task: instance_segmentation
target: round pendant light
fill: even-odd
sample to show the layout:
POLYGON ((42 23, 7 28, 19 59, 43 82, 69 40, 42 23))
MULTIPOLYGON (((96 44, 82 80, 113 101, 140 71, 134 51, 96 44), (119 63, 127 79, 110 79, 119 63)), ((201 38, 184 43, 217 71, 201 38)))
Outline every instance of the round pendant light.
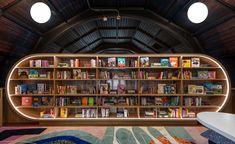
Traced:
POLYGON ((45 23, 50 19, 51 15, 51 11, 47 4, 46 4, 42 2, 38 2, 34 4, 33 4, 30 10, 30 14, 33 20, 38 23, 45 23))
POLYGON ((202 22, 207 18, 208 14, 208 10, 207 6, 203 3, 199 2, 195 2, 197 3, 194 3, 190 6, 188 10, 187 15, 190 21, 194 23, 200 23, 202 22))

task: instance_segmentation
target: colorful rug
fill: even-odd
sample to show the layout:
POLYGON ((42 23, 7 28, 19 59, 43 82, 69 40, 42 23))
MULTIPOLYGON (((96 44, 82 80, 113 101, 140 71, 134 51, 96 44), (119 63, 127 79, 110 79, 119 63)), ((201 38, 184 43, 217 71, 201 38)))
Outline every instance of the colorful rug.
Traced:
POLYGON ((44 132, 38 135, 29 135, 23 136, 10 140, 0 141, 1 144, 10 143, 14 143, 21 144, 25 143, 29 144, 33 143, 34 144, 195 144, 199 143, 202 144, 206 144, 207 140, 199 135, 207 129, 200 127, 48 127, 44 132))

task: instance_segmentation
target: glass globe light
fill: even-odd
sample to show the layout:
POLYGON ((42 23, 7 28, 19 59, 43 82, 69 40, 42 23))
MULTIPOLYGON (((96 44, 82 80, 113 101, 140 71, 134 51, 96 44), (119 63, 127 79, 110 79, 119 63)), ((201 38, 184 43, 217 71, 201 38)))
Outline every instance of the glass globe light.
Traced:
POLYGON ((208 10, 207 6, 203 3, 199 2, 195 2, 197 3, 194 3, 190 6, 188 10, 187 15, 190 21, 194 23, 200 23, 202 22, 207 18, 208 14, 208 10))
POLYGON ((38 3, 33 4, 30 10, 30 14, 33 20, 38 23, 45 23, 50 19, 51 15, 51 11, 49 7, 45 3, 41 2, 36 2, 38 3))

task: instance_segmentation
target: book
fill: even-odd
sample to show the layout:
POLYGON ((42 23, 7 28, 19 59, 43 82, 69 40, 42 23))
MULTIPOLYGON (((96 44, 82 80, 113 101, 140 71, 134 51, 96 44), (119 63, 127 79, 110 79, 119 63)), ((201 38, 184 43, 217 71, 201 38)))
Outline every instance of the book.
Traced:
POLYGON ((30 80, 31 79, 35 79, 39 78, 39 74, 38 70, 34 69, 30 69, 29 72, 28 76, 30 80))
POLYGON ((18 69, 18 78, 21 79, 28 79, 29 72, 28 69, 18 69))
POLYGON ((216 79, 216 71, 208 71, 208 79, 216 79))
POLYGON ((170 65, 169 58, 160 58, 160 60, 161 66, 166 67, 168 67, 170 65))
POLYGON ((33 106, 38 107, 36 106, 41 106, 41 101, 40 97, 33 97, 32 104, 33 106))
POLYGON ((108 84, 100 84, 100 94, 108 94, 109 93, 109 89, 108 84))
POLYGON ((192 79, 192 72, 188 70, 185 70, 183 73, 184 80, 185 79, 192 79))
POLYGON ((117 58, 118 67, 125 67, 126 63, 126 59, 124 58, 117 58))
POLYGON ((45 106, 49 106, 50 105, 49 100, 50 102, 50 98, 48 97, 41 97, 41 105, 45 106))
POLYGON ((191 67, 191 59, 183 59, 182 62, 182 67, 191 67))
POLYGON ((140 57, 140 66, 143 67, 148 67, 149 65, 149 57, 140 57))
POLYGON ((38 94, 43 94, 45 91, 45 84, 39 83, 38 82, 37 87, 38 94))
POLYGON ((178 67, 178 57, 171 57, 169 58, 170 64, 170 66, 173 67, 178 67))
POLYGON ((19 92, 20 90, 20 94, 27 94, 28 86, 27 84, 21 84, 23 85, 19 85, 19 90, 20 88, 19 92))
POLYGON ((87 106, 88 102, 88 98, 86 97, 82 97, 82 105, 87 106))
POLYGON ((108 58, 108 67, 116 67, 116 58, 114 57, 110 58, 108 58))
POLYGON ((37 84, 28 84, 27 88, 28 87, 27 89, 27 93, 30 94, 37 94, 37 84))
POLYGON ((67 118, 68 116, 68 108, 60 108, 60 117, 63 118, 67 118))
POLYGON ((192 85, 188 85, 188 94, 204 94, 204 86, 192 85))
POLYGON ((93 106, 94 104, 94 98, 93 97, 89 97, 88 100, 88 104, 89 106, 93 106))
POLYGON ((125 94, 126 90, 125 87, 127 87, 123 84, 118 84, 117 89, 117 93, 120 94, 125 94))
POLYGON ((164 94, 164 86, 166 86, 166 84, 158 84, 158 86, 157 93, 160 94, 164 94))
POLYGON ((81 69, 73 69, 73 79, 82 79, 82 74, 81 69))
POLYGON ((80 60, 79 59, 75 59, 75 65, 74 63, 75 67, 80 67, 80 60))
POLYGON ((35 62, 35 67, 42 67, 42 61, 40 59, 38 60, 33 61, 35 62))
POLYGON ((208 71, 198 71, 198 79, 208 79, 208 71))
POLYGON ((191 67, 200 67, 200 58, 191 58, 191 67))
POLYGON ((96 67, 96 60, 94 59, 89 60, 91 61, 91 67, 96 67))
POLYGON ((22 97, 21 100, 21 105, 24 106, 32 106, 32 97, 22 97))

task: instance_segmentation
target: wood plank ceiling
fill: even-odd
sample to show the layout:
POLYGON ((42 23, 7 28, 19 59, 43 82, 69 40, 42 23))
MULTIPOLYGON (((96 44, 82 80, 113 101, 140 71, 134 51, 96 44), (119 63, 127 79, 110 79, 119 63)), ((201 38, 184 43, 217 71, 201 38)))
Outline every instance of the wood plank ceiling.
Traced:
POLYGON ((106 0, 101 1, 95 0, 89 0, 91 8, 96 8, 107 9, 114 8, 119 10, 122 17, 119 21, 115 19, 116 14, 111 12, 95 12, 90 10, 87 0, 42 0, 49 5, 52 10, 52 16, 48 23, 42 24, 38 24, 33 21, 29 14, 31 5, 37 1, 33 0, 0 0, 0 65, 1 69, 0 80, 0 85, 4 85, 6 75, 13 63, 22 57, 30 53, 43 52, 76 53, 178 53, 191 52, 204 53, 213 56, 222 62, 225 66, 230 74, 231 79, 235 86, 235 76, 231 73, 235 73, 235 65, 233 61, 235 56, 235 0, 138 0, 106 0), (193 24, 187 18, 187 10, 190 5, 198 1, 204 2, 208 6, 209 12, 208 18, 202 24, 193 24), (102 15, 108 15, 108 21, 102 21, 102 15))

